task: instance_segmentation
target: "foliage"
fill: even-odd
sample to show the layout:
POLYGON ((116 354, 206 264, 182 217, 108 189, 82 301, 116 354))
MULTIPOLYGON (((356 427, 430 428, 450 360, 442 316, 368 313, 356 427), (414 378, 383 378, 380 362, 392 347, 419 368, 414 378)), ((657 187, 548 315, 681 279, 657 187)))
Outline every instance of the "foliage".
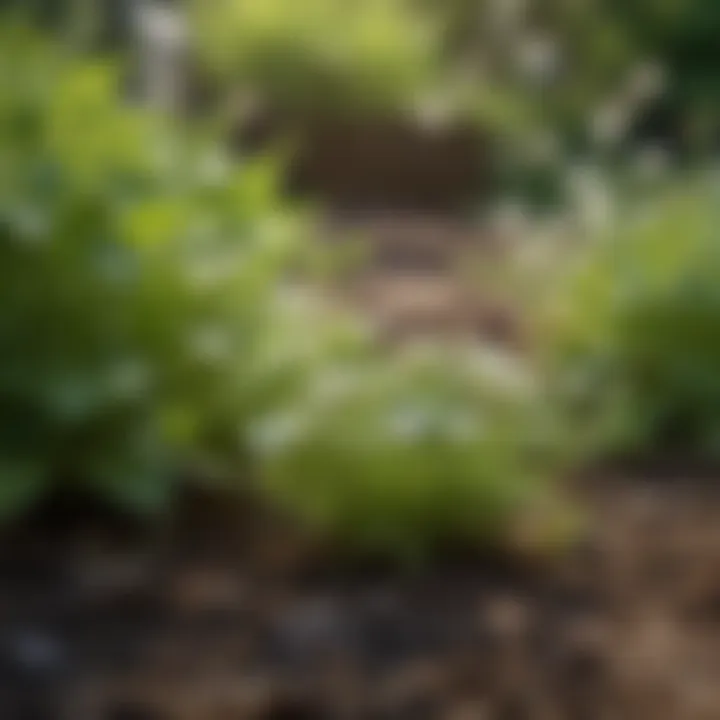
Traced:
POLYGON ((618 83, 634 56, 634 50, 623 27, 603 0, 590 0, 581 4, 562 0, 532 0, 520 3, 503 0, 452 0, 448 2, 426 0, 449 18, 452 42, 451 55, 479 80, 481 85, 489 77, 511 97, 525 98, 531 105, 537 121, 545 120, 557 130, 576 135, 595 108, 618 83))
POLYGON ((644 446, 666 449, 671 446, 715 455, 720 449, 720 344, 716 330, 720 317, 720 247, 717 236, 717 186, 712 183, 693 182, 656 200, 632 221, 625 220, 610 237, 582 248, 569 265, 568 273, 559 280, 543 313, 542 331, 549 340, 551 356, 563 388, 586 412, 593 407, 606 420, 613 418, 605 440, 617 449, 629 450, 644 446))
POLYGON ((720 105, 720 51, 717 40, 720 29, 720 6, 713 0, 666 0, 661 3, 650 0, 636 0, 628 3, 618 3, 617 14, 632 32, 633 41, 641 52, 660 59, 667 69, 669 76, 668 100, 673 111, 690 131, 700 135, 699 141, 718 138, 701 137, 715 131, 720 105))
POLYGON ((294 254, 295 220, 276 204, 271 164, 246 165, 240 174, 233 172, 213 143, 185 139, 172 125, 120 105, 114 71, 103 64, 77 61, 61 48, 49 46, 22 27, 7 27, 0 42, 0 344, 0 509, 7 514, 30 502, 56 480, 77 483, 136 508, 155 507, 171 489, 177 463, 196 447, 236 445, 243 418, 243 371, 270 320, 267 315, 282 272, 294 254))
MULTIPOLYGON (((260 493, 312 527, 341 537, 348 545, 398 556, 422 553, 445 541, 502 542, 511 535, 516 522, 555 500, 554 474, 563 466, 565 440, 559 419, 532 376, 503 356, 474 352, 451 360, 434 355, 387 357, 377 350, 362 323, 303 287, 302 227, 298 216, 277 201, 272 163, 246 164, 236 173, 213 142, 184 136, 168 122, 121 105, 114 71, 100 62, 81 61, 19 27, 8 29, 0 46, 0 447, 0 512, 8 517, 31 505, 58 483, 78 487, 133 510, 161 509, 178 485, 184 468, 196 465, 206 477, 218 470, 256 478, 260 493)), ((556 528, 540 524, 538 532, 551 533, 556 528)))
POLYGON ((301 3, 288 0, 222 0, 212 3, 199 0, 192 5, 191 26, 196 34, 201 55, 207 65, 225 77, 248 88, 281 108, 297 111, 324 109, 354 111, 368 109, 395 109, 413 101, 435 69, 437 62, 439 27, 415 12, 409 0, 366 0, 349 4, 346 0, 307 0, 301 3))
MULTIPOLYGON (((383 363, 339 363, 309 384, 298 402, 259 420, 253 436, 264 465, 263 488, 284 506, 318 530, 340 539, 343 545, 406 558, 421 555, 445 543, 477 544, 510 542, 514 525, 527 513, 545 507, 557 489, 556 475, 564 459, 566 441, 561 425, 532 375, 514 359, 485 350, 475 349, 450 358, 437 352, 407 352, 383 363)), ((547 513, 543 532, 550 532, 553 513, 547 513)))

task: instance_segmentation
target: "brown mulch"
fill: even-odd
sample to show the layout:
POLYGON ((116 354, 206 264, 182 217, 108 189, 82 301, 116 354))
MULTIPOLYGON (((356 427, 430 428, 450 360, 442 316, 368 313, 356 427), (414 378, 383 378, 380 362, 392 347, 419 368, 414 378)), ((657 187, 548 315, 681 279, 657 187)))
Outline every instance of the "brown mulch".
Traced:
POLYGON ((657 479, 607 476, 587 483, 590 533, 581 545, 551 565, 514 564, 499 559, 459 558, 413 570, 328 561, 281 535, 257 513, 242 518, 229 508, 192 499, 177 520, 147 534, 95 511, 54 508, 4 539, 0 554, 0 713, 3 719, 142 720, 208 720, 302 718, 645 720, 709 720, 720 716, 720 491, 716 478, 681 477, 657 479))

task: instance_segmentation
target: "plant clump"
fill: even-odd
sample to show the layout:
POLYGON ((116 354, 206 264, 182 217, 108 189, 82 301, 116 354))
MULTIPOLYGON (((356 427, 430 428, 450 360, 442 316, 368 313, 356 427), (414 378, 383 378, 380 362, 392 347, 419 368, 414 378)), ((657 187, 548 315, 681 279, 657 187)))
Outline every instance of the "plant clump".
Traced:
POLYGON ((592 243, 577 247, 564 275, 549 294, 542 325, 560 388, 579 407, 605 420, 601 444, 617 450, 672 449, 714 456, 720 451, 720 344, 716 330, 720 315, 720 246, 717 241, 717 188, 714 182, 690 181, 686 188, 668 191, 592 243))

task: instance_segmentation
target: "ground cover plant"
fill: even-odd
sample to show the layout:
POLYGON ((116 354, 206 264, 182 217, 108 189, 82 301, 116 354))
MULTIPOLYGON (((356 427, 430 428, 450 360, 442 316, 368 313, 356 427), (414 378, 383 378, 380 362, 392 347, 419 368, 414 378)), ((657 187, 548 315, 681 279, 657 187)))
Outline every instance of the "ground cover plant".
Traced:
POLYGON ((567 430, 537 377, 518 359, 488 348, 443 350, 437 346, 411 347, 392 359, 335 366, 307 386, 296 402, 260 419, 254 432, 255 446, 263 460, 263 486, 269 494, 316 529, 329 534, 351 548, 406 557, 420 557, 446 543, 472 547, 512 543, 521 522, 535 516, 533 543, 562 546, 571 516, 561 500, 559 480, 569 461, 567 430))
POLYGON ((684 187, 675 187, 635 208, 610 231, 593 241, 568 249, 564 274, 549 294, 542 329, 563 384, 587 410, 603 408, 602 416, 613 419, 604 442, 614 450, 681 450, 716 457, 719 450, 720 388, 718 381, 720 350, 716 330, 720 305, 717 280, 720 269, 720 247, 717 236, 717 184, 714 178, 690 179, 684 187))

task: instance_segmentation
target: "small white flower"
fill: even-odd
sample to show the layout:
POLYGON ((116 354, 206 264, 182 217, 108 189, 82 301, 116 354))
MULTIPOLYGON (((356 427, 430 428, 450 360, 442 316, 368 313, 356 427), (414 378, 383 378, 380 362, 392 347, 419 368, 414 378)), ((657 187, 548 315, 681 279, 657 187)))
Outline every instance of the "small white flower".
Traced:
POLYGON ((237 272, 237 265, 235 261, 229 262, 224 258, 217 258, 207 259, 201 261, 197 261, 190 266, 187 271, 188 280, 193 288, 198 291, 209 290, 221 284, 237 272))
POLYGON ((286 448, 299 440, 307 429, 307 423, 299 413, 277 414, 258 422, 251 426, 248 433, 251 445, 262 454, 271 454, 286 448))
POLYGON ((562 147, 559 138, 553 132, 541 132, 535 134, 530 140, 528 144, 528 153, 531 159, 536 162, 546 164, 552 164, 560 161, 562 154, 562 147))
POLYGON ((664 176, 670 165, 670 154, 665 148, 656 145, 643 148, 638 154, 636 161, 636 168, 640 176, 645 179, 652 180, 660 179, 664 176))
POLYGON ((510 240, 526 237, 530 227, 531 223, 529 215, 525 207, 522 202, 512 199, 508 199, 499 205, 490 219, 490 223, 491 229, 501 237, 510 240))
POLYGON ((616 101, 601 107, 591 118, 591 135, 599 145, 607 146, 615 144, 622 140, 629 128, 632 116, 631 110, 625 102, 616 101))
POLYGON ((579 167, 569 173, 569 185, 574 198, 576 214, 583 226, 592 233, 604 231, 610 224, 615 214, 615 204, 609 186, 598 173, 591 168, 579 167))
POLYGON ((469 368, 483 385, 483 386, 519 394, 527 394, 535 391, 535 383, 532 376, 517 360, 507 353, 495 350, 488 347, 483 347, 471 351, 469 368))
POLYGON ((135 5, 134 19, 138 33, 147 43, 158 43, 166 47, 182 47, 188 38, 188 28, 182 14, 160 3, 146 0, 135 5))
POLYGON ((151 374, 147 365, 140 360, 132 359, 127 359, 116 364, 112 369, 108 378, 108 384, 114 394, 124 398, 131 398, 142 397, 147 391, 151 382, 151 374))
POLYGON ((459 442, 468 442, 479 436, 483 429, 482 424, 478 422, 478 418, 467 413, 454 413, 448 420, 446 427, 449 435, 452 440, 459 442))
POLYGON ((388 427, 393 436, 406 441, 415 441, 423 437, 427 432, 431 424, 431 420, 430 413, 424 408, 419 407, 405 406, 391 413, 388 419, 388 427))
POLYGON ((343 397, 356 386, 356 374, 347 369, 337 368, 325 371, 317 381, 311 386, 310 391, 311 401, 321 404, 331 403, 343 397))
POLYGON ((538 83, 545 83, 552 79, 559 71, 561 64, 560 46, 552 38, 540 36, 526 37, 520 45, 517 60, 521 71, 530 81, 538 83))
POLYGON ((439 132, 448 125, 451 113, 451 104, 443 97, 439 96, 435 96, 431 98, 426 98, 418 104, 415 111, 416 119, 420 126, 429 133, 439 132))
POLYGON ((212 326, 208 326, 200 329, 191 336, 190 343, 191 350, 196 358, 204 362, 213 363, 221 361, 225 359, 229 356, 231 349, 230 340, 228 334, 221 329, 212 326))
POLYGON ((38 248, 47 245, 51 236, 48 219, 44 214, 36 208, 28 207, 16 209, 12 218, 14 226, 18 231, 12 235, 24 245, 30 248, 38 248))
POLYGON ((644 103, 652 100, 662 94, 666 86, 667 80, 665 69, 659 64, 655 62, 647 62, 637 67, 631 76, 628 85, 628 93, 637 103, 644 103))
POLYGON ((198 171, 198 177, 201 183, 209 187, 214 187, 221 186, 226 183, 230 174, 231 166, 229 161, 225 154, 219 151, 212 152, 208 151, 202 158, 199 164, 198 171))
POLYGON ((524 21, 526 17, 528 8, 528 0, 492 0, 487 6, 483 6, 483 9, 487 14, 484 19, 491 23, 493 27, 499 31, 510 31, 519 27, 524 21))

